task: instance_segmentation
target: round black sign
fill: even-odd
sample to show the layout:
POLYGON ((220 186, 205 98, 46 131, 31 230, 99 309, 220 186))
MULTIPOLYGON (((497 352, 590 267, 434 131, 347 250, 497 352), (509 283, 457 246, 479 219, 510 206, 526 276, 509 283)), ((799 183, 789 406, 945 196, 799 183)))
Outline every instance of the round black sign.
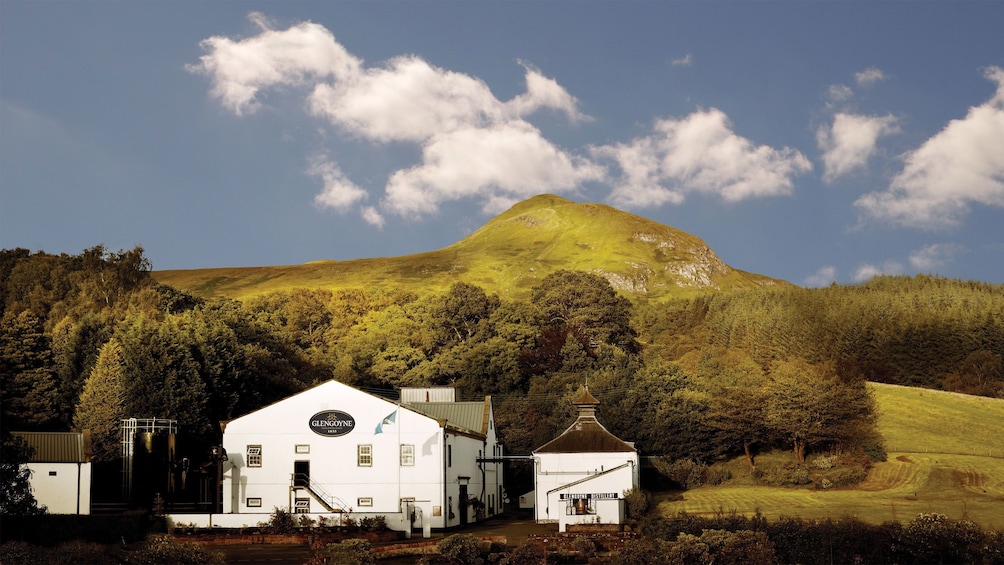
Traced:
POLYGON ((334 410, 330 410, 317 413, 310 418, 309 425, 311 430, 319 435, 327 437, 334 437, 344 435, 352 431, 355 426, 355 421, 353 417, 345 412, 334 410))

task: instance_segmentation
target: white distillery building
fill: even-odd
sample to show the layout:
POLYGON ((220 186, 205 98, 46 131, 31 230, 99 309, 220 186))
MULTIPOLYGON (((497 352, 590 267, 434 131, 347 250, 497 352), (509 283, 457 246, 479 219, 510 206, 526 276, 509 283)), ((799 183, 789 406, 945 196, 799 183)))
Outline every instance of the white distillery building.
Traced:
POLYGON ((34 451, 26 465, 31 472, 29 481, 35 498, 39 506, 45 506, 50 514, 90 514, 91 467, 89 434, 73 432, 12 432, 12 434, 23 439, 34 451))
POLYGON ((223 440, 226 457, 222 473, 224 515, 213 518, 216 525, 240 522, 251 525, 266 521, 276 507, 327 518, 335 523, 348 513, 355 519, 365 516, 385 516, 389 527, 409 532, 418 527, 428 536, 430 530, 461 526, 501 513, 504 495, 501 463, 484 461, 504 455, 497 441, 491 397, 475 402, 457 402, 454 388, 403 389, 399 403, 375 396, 336 381, 330 381, 225 423, 223 440))
POLYGON ((538 523, 557 522, 561 533, 571 524, 623 524, 625 516, 624 491, 639 487, 640 473, 638 452, 633 445, 618 438, 609 432, 596 418, 596 406, 600 403, 586 388, 574 402, 578 409, 578 416, 571 426, 555 439, 533 451, 535 470, 535 518, 538 523))

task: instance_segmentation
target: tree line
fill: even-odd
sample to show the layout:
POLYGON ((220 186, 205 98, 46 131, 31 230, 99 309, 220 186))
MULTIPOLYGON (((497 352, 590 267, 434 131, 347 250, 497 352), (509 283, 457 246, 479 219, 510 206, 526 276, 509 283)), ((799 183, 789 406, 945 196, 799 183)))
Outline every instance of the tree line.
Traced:
POLYGON ((631 302, 597 274, 561 270, 543 279, 525 300, 504 299, 470 283, 455 283, 448 291, 423 294, 359 289, 298 289, 274 292, 240 301, 224 298, 202 299, 154 282, 142 248, 112 252, 99 245, 73 257, 17 249, 0 251, 2 421, 4 430, 91 430, 95 460, 116 458, 119 447, 118 424, 123 417, 177 419, 192 445, 210 446, 220 440, 220 423, 332 378, 380 394, 405 386, 453 385, 466 397, 494 395, 499 436, 509 453, 527 453, 560 433, 572 420, 571 397, 585 384, 601 400, 600 417, 609 430, 652 455, 706 462, 737 455, 754 467, 756 450, 783 447, 799 462, 812 452, 859 450, 879 459, 884 454, 874 428, 874 403, 863 383, 873 380, 998 395, 1003 383, 1000 352, 1004 349, 1004 293, 1000 287, 926 277, 878 279, 860 287, 758 290, 658 303, 631 302))

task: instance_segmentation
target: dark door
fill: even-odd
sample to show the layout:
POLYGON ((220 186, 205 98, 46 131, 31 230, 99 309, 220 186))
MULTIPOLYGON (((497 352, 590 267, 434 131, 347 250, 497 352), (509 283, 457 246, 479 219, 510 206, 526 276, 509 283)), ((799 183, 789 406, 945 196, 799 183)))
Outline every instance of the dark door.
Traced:
POLYGON ((309 487, 310 468, 309 461, 294 461, 294 486, 309 487))
POLYGON ((460 521, 460 525, 464 526, 468 524, 468 485, 459 485, 459 499, 460 521))

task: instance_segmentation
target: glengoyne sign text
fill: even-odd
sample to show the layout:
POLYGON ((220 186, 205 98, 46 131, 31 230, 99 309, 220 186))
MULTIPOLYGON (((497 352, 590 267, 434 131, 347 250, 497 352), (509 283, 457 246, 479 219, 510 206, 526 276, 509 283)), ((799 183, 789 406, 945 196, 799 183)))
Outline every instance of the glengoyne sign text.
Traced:
POLYGON ((309 425, 310 429, 316 434, 327 437, 335 437, 347 434, 353 430, 355 426, 355 421, 353 417, 345 412, 334 410, 330 410, 317 413, 310 418, 309 425))

